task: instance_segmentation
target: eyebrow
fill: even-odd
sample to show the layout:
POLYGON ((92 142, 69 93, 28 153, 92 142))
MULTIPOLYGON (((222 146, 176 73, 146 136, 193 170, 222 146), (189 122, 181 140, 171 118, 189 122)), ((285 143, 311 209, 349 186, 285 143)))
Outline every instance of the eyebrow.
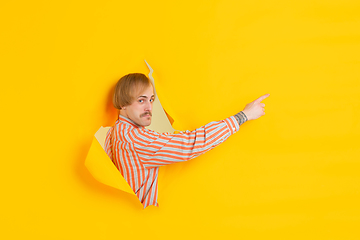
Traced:
MULTIPOLYGON (((143 96, 139 96, 138 98, 148 98, 147 96, 141 95, 143 96)), ((150 98, 153 98, 154 96, 153 94, 150 98)))

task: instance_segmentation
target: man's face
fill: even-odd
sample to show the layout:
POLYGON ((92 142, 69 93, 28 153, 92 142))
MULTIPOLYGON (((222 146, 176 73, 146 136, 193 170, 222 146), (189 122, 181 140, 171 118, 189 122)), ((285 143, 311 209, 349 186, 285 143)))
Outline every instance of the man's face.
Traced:
POLYGON ((137 124, 141 126, 148 126, 151 124, 152 112, 152 106, 155 96, 154 98, 154 93, 152 85, 151 85, 137 95, 135 101, 130 105, 126 106, 124 110, 128 118, 130 119, 137 124))

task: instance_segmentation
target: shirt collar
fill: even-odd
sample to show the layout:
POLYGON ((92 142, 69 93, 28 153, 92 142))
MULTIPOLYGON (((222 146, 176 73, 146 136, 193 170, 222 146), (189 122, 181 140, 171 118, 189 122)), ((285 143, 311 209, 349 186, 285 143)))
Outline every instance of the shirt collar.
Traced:
POLYGON ((139 128, 143 128, 143 126, 140 126, 134 122, 130 119, 124 116, 119 114, 119 119, 117 119, 121 122, 125 122, 123 123, 129 124, 135 127, 139 128))

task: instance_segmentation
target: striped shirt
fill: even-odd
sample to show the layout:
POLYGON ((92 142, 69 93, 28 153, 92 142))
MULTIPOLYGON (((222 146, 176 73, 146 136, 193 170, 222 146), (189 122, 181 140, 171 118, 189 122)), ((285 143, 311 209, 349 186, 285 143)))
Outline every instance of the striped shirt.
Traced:
POLYGON ((108 131, 105 142, 105 151, 137 196, 145 208, 150 205, 158 206, 157 200, 158 192, 158 179, 159 167, 170 164, 189 160, 198 156, 210 150, 224 141, 234 133, 239 130, 239 124, 234 116, 228 118, 217 122, 212 122, 192 131, 186 131, 174 134, 166 133, 159 133, 145 128, 136 124, 131 120, 119 114, 119 118, 115 123, 113 127, 108 131))

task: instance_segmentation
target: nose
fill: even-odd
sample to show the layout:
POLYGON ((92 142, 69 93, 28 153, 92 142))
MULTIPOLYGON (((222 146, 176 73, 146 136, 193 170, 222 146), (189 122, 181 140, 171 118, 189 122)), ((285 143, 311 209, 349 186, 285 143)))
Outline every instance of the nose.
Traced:
POLYGON ((147 102, 145 107, 145 111, 150 111, 151 113, 152 109, 152 102, 148 101, 147 102))

